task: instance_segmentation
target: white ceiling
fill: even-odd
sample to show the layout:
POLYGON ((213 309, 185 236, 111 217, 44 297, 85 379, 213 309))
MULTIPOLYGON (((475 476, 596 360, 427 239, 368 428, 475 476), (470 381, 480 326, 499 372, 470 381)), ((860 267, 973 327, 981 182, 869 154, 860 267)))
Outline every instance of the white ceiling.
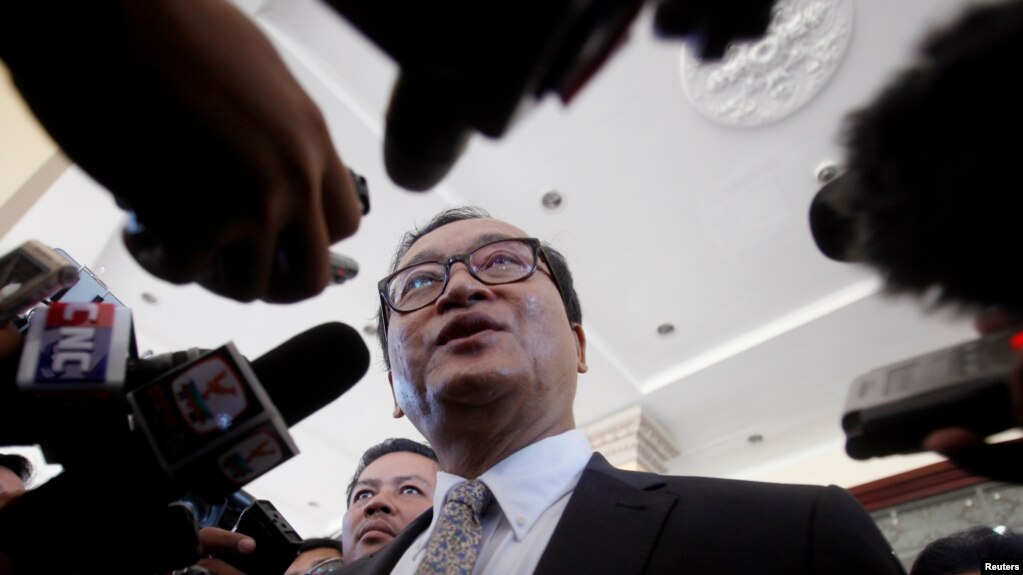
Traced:
MULTIPOLYGON (((848 52, 824 89, 801 110, 771 125, 749 128, 724 127, 704 117, 689 103, 679 75, 682 45, 653 39, 648 13, 635 22, 630 41, 568 108, 546 100, 499 142, 474 138, 465 156, 439 188, 423 195, 400 190, 385 177, 381 151, 382 117, 396 69, 390 60, 317 0, 250 0, 238 3, 262 25, 326 115, 342 159, 369 179, 373 207, 357 234, 334 248, 361 263, 360 277, 304 303, 287 306, 233 303, 192 287, 171 286, 145 275, 125 253, 118 237, 122 218, 107 195, 77 170, 70 170, 0 244, 5 251, 28 236, 40 238, 99 270, 114 293, 134 309, 140 345, 158 353, 195 346, 214 347, 230 339, 251 358, 316 324, 337 319, 360 328, 372 322, 377 304, 375 281, 383 275, 396 241, 404 231, 451 204, 477 204, 560 248, 572 263, 583 305, 591 371, 581 378, 576 408, 577 423, 584 425, 638 403, 670 433, 682 454, 667 463, 672 473, 730 476, 840 440, 840 411, 851 379, 879 365, 969 338, 969 322, 946 313, 926 315, 915 301, 892 301, 878 295, 878 282, 871 271, 828 261, 814 247, 807 224, 807 207, 818 186, 814 167, 826 160, 842 161, 838 138, 842 115, 865 102, 909 57, 923 31, 957 13, 966 0, 852 0, 854 21, 848 52), (541 194, 550 188, 562 192, 565 202, 552 213, 541 206, 541 194), (658 336, 657 325, 673 322, 675 333, 658 336), (755 432, 765 437, 758 445, 746 441, 755 432), (157 303, 145 303, 142 293, 154 295, 157 303)), ((406 420, 391 420, 391 396, 373 339, 366 337, 375 359, 369 375, 348 394, 293 429, 303 454, 252 485, 249 491, 273 500, 304 536, 336 530, 344 508, 343 489, 362 450, 387 436, 419 436, 406 420)))

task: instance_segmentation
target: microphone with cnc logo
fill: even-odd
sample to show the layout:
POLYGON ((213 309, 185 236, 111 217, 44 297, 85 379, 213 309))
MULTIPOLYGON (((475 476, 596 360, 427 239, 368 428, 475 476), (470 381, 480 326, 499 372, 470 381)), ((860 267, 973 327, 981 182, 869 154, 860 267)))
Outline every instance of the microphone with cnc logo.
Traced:
POLYGON ((0 542, 29 564, 52 543, 50 517, 61 516, 64 527, 77 533, 64 558, 86 572, 111 572, 110 559, 116 556, 135 572, 157 572, 194 563, 198 552, 194 518, 166 505, 189 490, 208 500, 222 498, 292 455, 295 450, 285 426, 298 422, 341 395, 366 373, 370 355, 358 331, 339 323, 324 324, 295 337, 248 365, 230 344, 189 361, 184 353, 175 361, 127 360, 120 344, 125 331, 117 327, 129 310, 104 304, 75 304, 71 311, 59 304, 35 318, 24 348, 20 384, 40 420, 35 432, 46 450, 62 458, 66 472, 0 511, 0 542), (117 550, 109 548, 112 532, 120 539, 117 550), (130 406, 135 429, 130 428, 125 414, 130 406), (170 367, 174 368, 154 380, 151 376, 170 367))
POLYGON ((249 365, 230 344, 204 354, 173 354, 160 360, 130 360, 128 350, 131 328, 131 312, 126 308, 104 303, 55 303, 32 320, 17 379, 37 422, 35 435, 49 459, 71 467, 105 449, 111 437, 130 432, 124 413, 131 412, 136 427, 145 435, 166 472, 205 498, 219 499, 296 453, 286 428, 338 397, 363 376, 368 368, 369 353, 358 331, 339 323, 326 323, 297 336, 249 365), (234 469, 231 484, 220 483, 231 465, 234 469), (228 450, 246 444, 245 454, 228 450), (343 349, 344 362, 333 361, 343 349), (294 381, 302 381, 307 385, 296 388, 294 381), (242 466, 242 459, 256 457, 242 466))

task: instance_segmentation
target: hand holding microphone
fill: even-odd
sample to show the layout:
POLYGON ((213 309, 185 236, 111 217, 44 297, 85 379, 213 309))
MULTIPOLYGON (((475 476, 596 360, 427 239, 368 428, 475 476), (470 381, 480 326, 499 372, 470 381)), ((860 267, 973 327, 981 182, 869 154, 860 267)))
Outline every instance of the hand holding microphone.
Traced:
POLYGON ((175 283, 198 281, 209 290, 238 300, 297 301, 318 294, 329 283, 328 247, 358 230, 361 211, 354 183, 339 157, 321 111, 299 85, 269 40, 247 16, 225 0, 185 4, 174 0, 154 0, 143 2, 101 2, 96 4, 21 2, 11 6, 0 25, 0 55, 30 108, 65 153, 137 215, 145 230, 134 228, 123 238, 131 254, 152 274, 175 283))

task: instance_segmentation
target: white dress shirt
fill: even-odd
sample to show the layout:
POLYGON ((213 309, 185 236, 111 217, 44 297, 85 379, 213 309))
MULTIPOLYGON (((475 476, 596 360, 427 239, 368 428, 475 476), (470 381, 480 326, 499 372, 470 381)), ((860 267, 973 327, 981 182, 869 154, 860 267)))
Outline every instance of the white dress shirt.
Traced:
MULTIPOLYGON (((533 573, 592 453, 588 440, 582 430, 572 430, 527 446, 501 461, 479 477, 493 493, 494 501, 482 517, 483 543, 473 573, 479 575, 518 573, 533 573)), ((436 525, 448 491, 466 478, 438 471, 431 525, 409 547, 393 569, 392 574, 413 575, 423 556, 428 539, 436 525)))

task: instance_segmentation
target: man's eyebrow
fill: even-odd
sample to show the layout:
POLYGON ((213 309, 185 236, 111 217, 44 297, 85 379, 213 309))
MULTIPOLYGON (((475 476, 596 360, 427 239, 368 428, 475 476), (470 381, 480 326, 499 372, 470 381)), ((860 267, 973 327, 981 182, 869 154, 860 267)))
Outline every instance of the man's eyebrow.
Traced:
POLYGON ((369 486, 370 487, 379 488, 382 482, 378 479, 360 479, 353 485, 351 495, 348 502, 350 505, 352 501, 351 497, 354 497, 359 487, 369 486))
MULTIPOLYGON (((427 262, 444 261, 448 255, 434 248, 427 248, 417 254, 404 265, 401 267, 406 267, 420 263, 427 262)), ((496 241, 508 239, 515 237, 504 233, 494 232, 486 232, 475 237, 472 249, 496 241)))
POLYGON ((420 481, 424 483, 430 483, 427 479, 419 475, 411 474, 413 475, 398 476, 392 477, 392 483, 403 483, 413 479, 420 481))

